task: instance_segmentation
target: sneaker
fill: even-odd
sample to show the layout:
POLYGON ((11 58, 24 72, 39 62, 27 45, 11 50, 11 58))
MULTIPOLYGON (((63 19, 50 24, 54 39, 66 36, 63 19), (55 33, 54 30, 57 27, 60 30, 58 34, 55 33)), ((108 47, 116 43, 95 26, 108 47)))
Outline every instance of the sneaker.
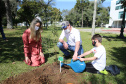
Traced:
POLYGON ((98 71, 98 74, 107 75, 109 73, 105 70, 101 70, 103 71, 98 71))

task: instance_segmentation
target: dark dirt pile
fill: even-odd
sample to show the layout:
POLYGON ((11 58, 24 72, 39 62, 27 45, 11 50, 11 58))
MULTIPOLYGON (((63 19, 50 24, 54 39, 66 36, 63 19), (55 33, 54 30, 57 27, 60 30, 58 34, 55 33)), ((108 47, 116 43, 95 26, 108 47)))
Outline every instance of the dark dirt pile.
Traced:
POLYGON ((68 84, 66 83, 81 84, 79 83, 83 84, 84 81, 82 79, 81 81, 82 73, 76 73, 71 69, 62 68, 62 72, 60 74, 59 64, 55 63, 51 64, 46 64, 43 66, 31 71, 23 73, 17 76, 11 77, 3 81, 2 84, 68 84))

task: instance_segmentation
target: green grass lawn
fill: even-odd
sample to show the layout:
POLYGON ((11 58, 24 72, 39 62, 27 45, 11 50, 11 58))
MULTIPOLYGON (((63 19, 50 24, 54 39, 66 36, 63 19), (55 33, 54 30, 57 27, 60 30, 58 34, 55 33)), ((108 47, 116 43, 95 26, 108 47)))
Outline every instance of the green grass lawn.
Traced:
MULTIPOLYGON (((27 65, 23 62, 24 58, 23 48, 22 35, 25 30, 24 28, 16 28, 18 29, 7 30, 9 29, 4 29, 4 31, 8 40, 9 41, 3 41, 0 34, 0 81, 4 80, 11 76, 17 75, 20 73, 26 72, 35 69, 39 67, 32 67, 27 65)), ((119 66, 121 71, 119 75, 115 76, 113 76, 110 74, 106 75, 94 74, 88 73, 86 72, 82 73, 83 75, 81 79, 79 80, 83 81, 90 82, 93 84, 126 84, 126 77, 125 79, 126 71, 126 60, 125 62, 126 56, 126 39, 119 39, 115 37, 118 35, 114 34, 100 34, 104 37, 102 43, 106 49, 107 55, 107 65, 117 65, 119 66)), ((52 63, 56 61, 56 56, 63 56, 63 53, 58 49, 56 45, 61 32, 60 28, 56 30, 58 31, 56 32, 54 31, 51 28, 47 30, 43 30, 42 34, 42 41, 43 51, 46 59, 46 63, 44 64, 51 63, 52 63), (54 35, 57 33, 58 37, 54 35), (53 33, 55 34, 52 34, 53 33)), ((91 33, 85 32, 81 32, 81 37, 83 42, 82 44, 85 52, 93 48, 91 41, 91 33)), ((90 55, 86 56, 89 57, 93 56, 93 54, 92 54, 90 55)), ((70 62, 70 58, 67 62, 68 63, 70 62)), ((40 66, 41 67, 44 65, 40 66)))

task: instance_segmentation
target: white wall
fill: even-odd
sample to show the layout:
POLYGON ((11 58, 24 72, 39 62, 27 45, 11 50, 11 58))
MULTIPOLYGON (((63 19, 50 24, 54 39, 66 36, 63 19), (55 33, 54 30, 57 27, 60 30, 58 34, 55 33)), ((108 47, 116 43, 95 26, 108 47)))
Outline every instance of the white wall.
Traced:
POLYGON ((121 4, 116 5, 116 1, 119 1, 117 0, 112 0, 111 3, 110 9, 110 13, 109 26, 116 27, 121 27, 120 21, 121 23, 122 19, 119 19, 119 13, 120 11, 124 11, 124 9, 115 10, 116 6, 120 6, 121 4), (115 21, 116 21, 116 22, 115 23, 115 21))

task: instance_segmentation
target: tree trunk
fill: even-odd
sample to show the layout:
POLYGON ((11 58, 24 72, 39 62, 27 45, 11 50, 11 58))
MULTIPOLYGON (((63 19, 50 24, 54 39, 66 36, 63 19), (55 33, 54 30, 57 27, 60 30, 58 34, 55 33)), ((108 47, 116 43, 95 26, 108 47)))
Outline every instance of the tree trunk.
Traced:
POLYGON ((45 28, 45 24, 44 22, 44 26, 45 28))
POLYGON ((46 21, 45 26, 47 30, 48 23, 47 22, 47 18, 46 16, 46 21))
POLYGON ((88 17, 86 17, 87 26, 88 28, 88 17))
POLYGON ((26 27, 28 30, 28 22, 26 20, 26 27))
POLYGON ((96 16, 97 4, 97 0, 95 0, 94 3, 94 11, 93 16, 92 29, 92 37, 95 33, 95 22, 96 16))
POLYGON ((7 28, 12 29, 13 28, 13 24, 12 17, 11 13, 9 0, 4 0, 6 9, 6 13, 7 21, 7 28))
POLYGON ((46 16, 45 14, 46 20, 46 30, 47 28, 47 16, 48 18, 47 13, 47 8, 45 8, 45 12, 46 16))
POLYGON ((82 8, 82 29, 83 27, 83 6, 82 8))
POLYGON ((126 8, 124 6, 123 18, 122 19, 122 23, 121 27, 120 34, 119 38, 124 38, 124 34, 123 34, 125 26, 125 16, 126 8))

